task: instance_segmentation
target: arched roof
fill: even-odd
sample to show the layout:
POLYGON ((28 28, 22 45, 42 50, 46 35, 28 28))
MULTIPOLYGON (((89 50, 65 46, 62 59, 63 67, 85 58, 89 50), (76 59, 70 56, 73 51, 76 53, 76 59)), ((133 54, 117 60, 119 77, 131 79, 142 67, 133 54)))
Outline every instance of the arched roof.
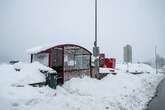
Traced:
POLYGON ((79 45, 73 44, 58 44, 60 45, 51 46, 53 45, 49 46, 51 45, 43 46, 44 47, 40 46, 27 50, 27 52, 31 54, 35 54, 46 51, 52 48, 59 47, 65 47, 69 46, 67 47, 71 46, 75 47, 73 46, 81 48, 88 52, 90 54, 92 54, 89 50, 79 45))
POLYGON ((59 44, 61 45, 57 45, 53 47, 50 48, 59 47, 66 47, 69 46, 67 47, 72 46, 75 47, 73 46, 81 48, 88 52, 88 53, 92 54, 89 50, 79 45, 73 44, 59 44))

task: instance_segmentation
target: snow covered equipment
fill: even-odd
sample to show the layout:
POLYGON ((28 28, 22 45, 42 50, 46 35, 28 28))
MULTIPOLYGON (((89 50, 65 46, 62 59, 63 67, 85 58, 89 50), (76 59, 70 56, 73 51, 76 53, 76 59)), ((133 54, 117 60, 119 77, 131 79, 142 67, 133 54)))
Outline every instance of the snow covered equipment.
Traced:
POLYGON ((48 73, 46 79, 46 84, 48 84, 48 86, 54 89, 56 89, 57 83, 57 72, 53 71, 55 72, 48 73))

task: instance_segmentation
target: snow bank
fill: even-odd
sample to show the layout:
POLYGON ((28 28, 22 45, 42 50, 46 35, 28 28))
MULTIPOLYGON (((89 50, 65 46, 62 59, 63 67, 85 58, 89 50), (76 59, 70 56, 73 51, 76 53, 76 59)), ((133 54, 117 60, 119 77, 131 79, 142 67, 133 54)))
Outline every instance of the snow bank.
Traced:
POLYGON ((50 68, 46 67, 41 64, 37 62, 31 63, 25 63, 19 62, 21 63, 17 63, 13 65, 5 64, 0 65, 0 72, 2 80, 0 80, 0 85, 8 84, 9 85, 15 85, 20 84, 20 85, 36 83, 40 82, 44 82, 45 81, 45 77, 40 71, 41 69, 46 70, 51 70, 50 68))
MULTIPOLYGON (((159 78, 162 79, 162 75, 160 73, 159 75, 153 74, 151 75, 147 74, 138 76, 130 74, 124 73, 119 73, 121 74, 113 75, 109 75, 102 80, 101 81, 93 79, 87 77, 82 79, 73 79, 65 84, 64 87, 66 90, 72 94, 74 94, 78 95, 82 97, 88 97, 87 101, 86 99, 85 101, 90 105, 94 103, 94 108, 90 108, 89 110, 96 109, 96 110, 100 110, 108 108, 111 110, 142 110, 146 107, 146 103, 150 100, 154 93, 156 87, 159 82, 159 78), (92 100, 94 102, 91 102, 91 98, 92 100)), ((83 105, 81 106, 85 106, 87 105, 83 105)))
MULTIPOLYGON (((150 73, 146 73, 137 75, 133 75, 128 73, 123 72, 125 69, 123 64, 118 67, 118 75, 109 75, 103 79, 99 80, 87 77, 81 78, 74 78, 67 82, 61 87, 58 86, 56 90, 50 89, 49 87, 35 88, 27 85, 24 87, 15 87, 4 84, 0 86, 1 91, 0 92, 0 108, 3 108, 3 110, 60 110, 108 110, 106 109, 113 110, 142 110, 146 107, 146 103, 150 100, 154 93, 158 84, 164 77, 164 75, 159 73, 155 74, 154 72, 150 73)), ((7 68, 11 68, 9 72, 14 73, 15 71, 11 65, 1 65, 0 68, 7 73, 8 69, 7 68), (5 67, 7 69, 2 69, 2 66, 5 67)), ((2 78, 3 81, 12 80, 7 77, 2 78)))
POLYGON ((138 63, 140 64, 137 63, 133 64, 129 63, 128 65, 126 64, 117 64, 116 69, 121 71, 122 72, 126 72, 128 70, 130 72, 140 72, 147 73, 151 73, 155 72, 155 69, 154 69, 150 66, 146 64, 138 63))

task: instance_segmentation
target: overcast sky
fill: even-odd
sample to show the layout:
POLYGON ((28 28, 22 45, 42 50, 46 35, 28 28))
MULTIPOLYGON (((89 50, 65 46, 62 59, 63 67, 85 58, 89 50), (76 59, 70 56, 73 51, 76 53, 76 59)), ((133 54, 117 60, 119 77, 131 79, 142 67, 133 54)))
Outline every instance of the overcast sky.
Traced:
MULTIPOLYGON (((72 43, 81 45, 92 51, 93 44, 94 40, 94 0, 0 0, 0 62, 7 61, 14 59, 24 60, 28 60, 28 55, 26 54, 26 50, 32 47, 40 45, 50 44, 54 43, 55 45, 61 43, 72 43)), ((158 52, 161 56, 165 57, 165 44, 164 46, 165 38, 165 0, 98 0, 98 44, 100 47, 101 52, 105 52, 108 57, 114 57, 118 59, 118 61, 122 61, 123 55, 123 46, 127 44, 132 45, 133 49, 133 61, 141 61, 148 60, 154 57, 154 46, 157 45, 158 47, 158 52)))

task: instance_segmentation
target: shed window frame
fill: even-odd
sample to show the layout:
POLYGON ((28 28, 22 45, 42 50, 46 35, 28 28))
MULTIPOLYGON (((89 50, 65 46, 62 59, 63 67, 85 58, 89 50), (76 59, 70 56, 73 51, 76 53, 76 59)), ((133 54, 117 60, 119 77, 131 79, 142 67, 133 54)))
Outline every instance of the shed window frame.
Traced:
POLYGON ((64 48, 64 70, 77 70, 86 69, 90 69, 90 57, 91 57, 90 53, 83 49, 84 48, 77 47, 73 48, 75 47, 70 48, 68 47, 66 48, 64 48))

